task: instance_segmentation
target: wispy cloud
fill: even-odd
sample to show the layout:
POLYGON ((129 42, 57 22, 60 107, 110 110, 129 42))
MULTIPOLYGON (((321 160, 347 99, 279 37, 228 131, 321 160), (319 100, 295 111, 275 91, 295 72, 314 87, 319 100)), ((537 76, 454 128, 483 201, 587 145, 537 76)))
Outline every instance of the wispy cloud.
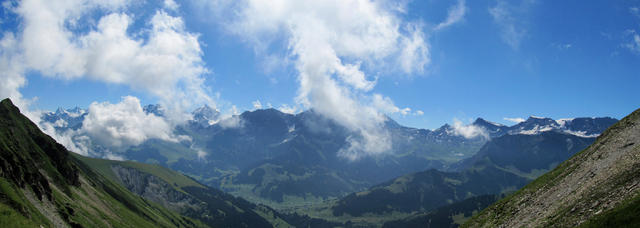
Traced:
POLYGON ((452 127, 453 129, 453 134, 458 135, 469 139, 478 137, 482 137, 488 140, 489 136, 489 135, 486 130, 482 127, 471 124, 467 125, 464 125, 461 120, 455 119, 452 127))
POLYGON ((263 106, 259 100, 257 100, 253 102, 252 103, 254 110, 261 109, 263 108, 263 106))
POLYGON ((523 0, 519 6, 514 6, 511 1, 497 0, 495 6, 489 8, 488 11, 495 23, 499 26, 502 40, 515 50, 519 49, 522 40, 526 37, 528 32, 522 20, 521 15, 525 15, 529 8, 536 1, 530 0, 523 0))
POLYGON ((636 6, 632 7, 630 7, 629 10, 631 14, 637 17, 640 17, 640 8, 636 6))
POLYGON ((636 54, 640 54, 640 35, 634 30, 630 29, 625 32, 627 35, 627 37, 631 37, 629 38, 631 39, 622 44, 622 48, 623 47, 629 50, 633 53, 636 54))
POLYGON ((525 120, 524 118, 520 118, 518 117, 512 118, 504 117, 503 119, 507 121, 513 122, 516 123, 524 122, 525 120))
POLYGON ((173 11, 177 11, 179 8, 179 4, 178 4, 173 0, 164 0, 164 7, 168 9, 173 11))
POLYGON ((553 44, 552 45, 552 46, 561 51, 564 51, 568 50, 573 47, 573 44, 569 43, 555 43, 553 44))
POLYGON ((286 104, 282 104, 278 109, 280 111, 284 113, 291 114, 296 114, 298 112, 298 108, 295 106, 290 106, 286 104))
POLYGON ((416 73, 421 73, 430 61, 429 48, 420 22, 405 22, 401 16, 403 7, 392 7, 384 1, 310 1, 288 0, 275 2, 266 0, 253 0, 230 3, 222 0, 214 5, 229 7, 224 10, 212 10, 213 13, 221 13, 227 15, 221 22, 228 28, 230 33, 240 36, 265 56, 284 56, 283 62, 288 62, 294 66, 298 73, 299 88, 296 99, 297 107, 282 106, 280 110, 286 112, 296 112, 295 107, 313 108, 316 112, 344 126, 353 132, 348 145, 339 153, 346 158, 354 160, 366 155, 382 154, 389 151, 391 146, 388 134, 379 128, 385 120, 382 109, 393 112, 409 112, 393 106, 389 99, 381 96, 378 100, 386 103, 377 107, 369 101, 377 99, 369 93, 377 83, 377 77, 366 74, 363 69, 389 70, 410 75, 416 73), (285 48, 275 51, 264 48, 282 42, 281 38, 285 39, 285 48), (236 12, 233 14, 225 14, 225 12, 236 12))
POLYGON ((440 30, 444 28, 448 27, 463 20, 465 15, 468 10, 468 9, 465 5, 465 0, 458 0, 457 4, 449 9, 448 11, 448 15, 445 21, 442 22, 435 27, 434 30, 440 30))

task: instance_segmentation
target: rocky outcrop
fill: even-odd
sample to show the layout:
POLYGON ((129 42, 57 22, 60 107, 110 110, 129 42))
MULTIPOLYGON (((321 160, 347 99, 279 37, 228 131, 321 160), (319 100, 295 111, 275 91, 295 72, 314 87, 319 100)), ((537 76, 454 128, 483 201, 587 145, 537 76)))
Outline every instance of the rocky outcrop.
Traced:
POLYGON ((162 205, 166 208, 184 214, 193 211, 197 211, 201 210, 198 201, 191 196, 175 189, 165 181, 155 176, 140 171, 134 168, 119 166, 121 165, 114 165, 110 167, 121 183, 130 191, 146 199, 162 205))

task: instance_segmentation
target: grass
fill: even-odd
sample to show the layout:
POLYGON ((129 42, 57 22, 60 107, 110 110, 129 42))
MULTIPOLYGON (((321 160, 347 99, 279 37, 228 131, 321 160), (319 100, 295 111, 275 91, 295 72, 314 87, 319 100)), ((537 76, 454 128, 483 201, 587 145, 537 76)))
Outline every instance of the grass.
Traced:
POLYGON ((0 206, 0 227, 24 227, 21 225, 37 224, 41 224, 46 226, 50 225, 49 221, 32 205, 30 205, 20 190, 14 185, 0 176, 0 206), (11 221, 15 222, 11 226, 11 221), (25 217, 27 214, 29 218, 25 217), (22 220, 29 220, 25 221, 22 220))
POLYGON ((127 161, 119 161, 99 159, 85 157, 74 153, 74 156, 83 162, 88 164, 94 169, 111 180, 119 180, 117 178, 111 169, 112 166, 117 165, 125 167, 133 168, 160 178, 164 181, 175 187, 179 190, 184 187, 200 187, 204 188, 204 186, 192 179, 182 174, 155 164, 149 164, 127 161))
POLYGON ((21 214, 11 207, 4 204, 0 202, 0 227, 39 227, 40 224, 35 222, 21 214))
POLYGON ((619 206, 613 209, 593 217, 586 222, 579 226, 585 228, 606 227, 640 227, 640 191, 636 196, 619 206))

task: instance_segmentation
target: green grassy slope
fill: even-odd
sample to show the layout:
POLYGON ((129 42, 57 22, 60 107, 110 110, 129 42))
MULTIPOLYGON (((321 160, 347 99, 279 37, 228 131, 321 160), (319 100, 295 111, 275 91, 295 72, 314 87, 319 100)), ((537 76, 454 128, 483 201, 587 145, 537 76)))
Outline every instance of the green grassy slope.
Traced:
POLYGON ((571 227, 581 225, 588 227, 613 226, 622 225, 636 227, 640 225, 638 198, 640 194, 640 123, 640 108, 608 129, 588 148, 578 153, 552 170, 505 199, 499 201, 472 218, 462 227, 495 227, 502 226, 511 227, 515 226, 540 227, 571 227))
POLYGON ((153 201, 182 214, 202 221, 209 225, 216 227, 263 227, 279 225, 285 227, 290 225, 268 208, 260 207, 242 199, 203 185, 184 175, 161 166, 127 161, 117 161, 89 158, 78 155, 76 157, 107 177, 146 199, 153 201))
POLYGON ((12 104, 10 100, 6 99, 0 103, 0 227, 58 227, 62 226, 81 227, 205 227, 202 223, 170 211, 133 194, 118 184, 93 171, 90 167, 71 156, 65 148, 43 133, 12 104))

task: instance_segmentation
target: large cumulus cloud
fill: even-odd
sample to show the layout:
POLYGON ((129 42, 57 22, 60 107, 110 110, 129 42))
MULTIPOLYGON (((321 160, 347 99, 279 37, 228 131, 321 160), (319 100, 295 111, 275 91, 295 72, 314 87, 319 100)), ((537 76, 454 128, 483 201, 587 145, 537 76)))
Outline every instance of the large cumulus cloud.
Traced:
MULTIPOLYGON (((246 0, 244 1, 212 1, 212 12, 218 15, 229 32, 245 39, 258 53, 268 57, 277 56, 285 56, 282 62, 291 63, 298 73, 299 90, 295 100, 298 105, 307 108, 312 108, 317 112, 335 121, 351 130, 352 136, 348 139, 349 145, 341 150, 340 154, 346 158, 354 160, 366 155, 377 155, 387 153, 391 148, 391 141, 388 133, 380 127, 387 120, 383 113, 404 111, 408 113, 410 109, 396 107, 390 98, 372 92, 378 78, 367 72, 382 72, 382 74, 400 74, 409 75, 423 73, 430 62, 429 46, 422 22, 404 20, 405 5, 389 1, 349 0, 310 1, 288 0, 246 0), (283 55, 272 50, 280 44, 287 53, 283 55)), ((438 29, 446 27, 460 20, 464 14, 464 1, 460 1, 447 20, 438 29)))
POLYGON ((51 126, 40 126, 70 148, 80 152, 87 150, 76 143, 94 140, 114 146, 132 145, 149 138, 172 140, 170 132, 174 125, 191 118, 186 111, 195 105, 204 103, 215 107, 215 102, 209 95, 209 90, 204 83, 208 71, 203 60, 198 34, 187 31, 181 17, 174 16, 160 8, 152 12, 149 17, 136 17, 128 10, 134 3, 128 0, 105 1, 91 0, 64 0, 58 1, 25 0, 3 4, 8 12, 15 14, 20 24, 15 31, 4 31, 0 41, 0 96, 10 98, 35 122, 39 122, 39 115, 31 107, 32 100, 22 96, 19 90, 28 83, 27 73, 36 72, 44 76, 64 80, 87 79, 112 84, 124 85, 157 98, 166 109, 167 122, 141 114, 137 98, 126 97, 120 104, 92 103, 83 131, 84 135, 93 138, 80 137, 72 132, 59 133, 51 132, 51 126), (140 26, 132 27, 136 19, 140 21, 140 26), (140 124, 152 124, 152 128, 140 124))

